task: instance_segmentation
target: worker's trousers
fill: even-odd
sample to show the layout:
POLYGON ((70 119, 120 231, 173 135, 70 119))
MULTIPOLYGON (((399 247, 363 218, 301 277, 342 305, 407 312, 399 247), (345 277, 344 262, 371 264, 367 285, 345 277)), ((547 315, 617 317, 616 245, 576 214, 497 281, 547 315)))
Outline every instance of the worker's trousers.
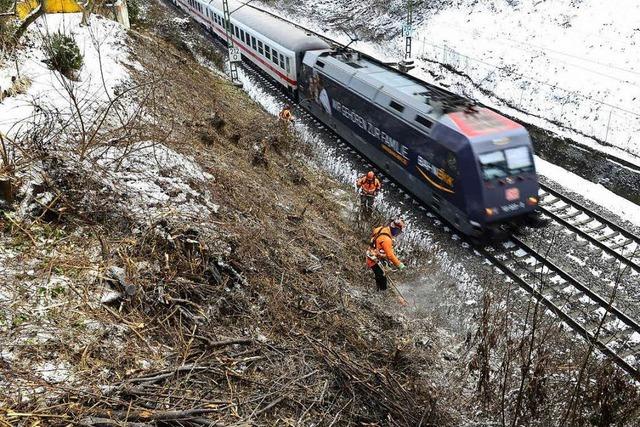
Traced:
POLYGON ((378 290, 382 291, 387 289, 387 278, 384 271, 381 266, 379 262, 372 267, 371 268, 374 273, 377 287, 378 290))

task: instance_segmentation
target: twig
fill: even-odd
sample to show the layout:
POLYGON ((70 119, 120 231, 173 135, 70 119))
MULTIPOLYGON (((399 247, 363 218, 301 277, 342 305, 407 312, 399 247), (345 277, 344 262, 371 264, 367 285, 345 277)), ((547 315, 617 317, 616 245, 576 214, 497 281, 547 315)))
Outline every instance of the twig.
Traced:
POLYGON ((287 397, 285 396, 280 396, 280 397, 276 399, 263 408, 255 412, 255 414, 256 416, 262 413, 267 411, 275 406, 287 397))
POLYGON ((250 344, 255 342, 252 338, 236 338, 218 341, 213 341, 206 337, 198 335, 193 336, 207 343, 211 347, 222 347, 235 344, 250 344))
POLYGON ((29 237, 34 246, 37 246, 37 243, 31 233, 20 225, 20 224, 15 221, 5 212, 3 212, 4 217, 8 219, 11 223, 19 229, 25 234, 29 237))

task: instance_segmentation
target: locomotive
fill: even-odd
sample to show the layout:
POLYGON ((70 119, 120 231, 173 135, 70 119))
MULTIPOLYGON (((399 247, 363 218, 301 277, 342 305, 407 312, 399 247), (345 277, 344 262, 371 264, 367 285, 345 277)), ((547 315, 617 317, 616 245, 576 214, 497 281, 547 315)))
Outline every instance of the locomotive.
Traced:
MULTIPOLYGON (((242 52, 243 58, 261 69, 297 100, 301 106, 333 130, 384 172, 424 203, 428 205, 462 233, 473 236, 482 236, 506 223, 532 214, 537 209, 539 188, 529 134, 523 126, 487 108, 476 106, 469 100, 397 70, 373 58, 343 47, 331 46, 318 37, 284 21, 250 7, 244 7, 231 14, 230 29, 234 43, 242 52)), ((213 33, 225 39, 222 0, 173 0, 213 33)), ((229 0, 231 11, 243 4, 229 0)))

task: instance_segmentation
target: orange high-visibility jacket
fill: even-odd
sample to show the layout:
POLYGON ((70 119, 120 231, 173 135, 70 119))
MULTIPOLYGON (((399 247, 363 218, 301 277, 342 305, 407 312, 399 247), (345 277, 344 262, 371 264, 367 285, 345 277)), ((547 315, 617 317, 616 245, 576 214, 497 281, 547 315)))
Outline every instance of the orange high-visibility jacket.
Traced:
POLYGON ((390 227, 388 226, 382 226, 374 229, 372 235, 372 244, 368 251, 367 262, 367 266, 371 268, 376 265, 378 261, 387 259, 397 267, 402 263, 395 255, 393 249, 393 239, 390 227))
POLYGON ((366 175, 358 179, 356 183, 357 187, 362 189, 365 193, 369 194, 373 194, 378 191, 382 187, 380 182, 376 177, 372 180, 368 180, 366 175))
POLYGON ((283 109, 279 114, 279 118, 282 120, 286 121, 290 121, 292 118, 292 114, 290 110, 288 109, 283 109))

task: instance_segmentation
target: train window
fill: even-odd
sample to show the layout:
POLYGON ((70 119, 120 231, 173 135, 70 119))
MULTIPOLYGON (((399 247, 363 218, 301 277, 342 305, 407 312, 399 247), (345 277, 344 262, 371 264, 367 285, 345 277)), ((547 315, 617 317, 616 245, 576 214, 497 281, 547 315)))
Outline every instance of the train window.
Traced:
POLYGON ((390 107, 400 112, 403 112, 404 110, 404 106, 394 101, 391 101, 389 104, 390 107))
POLYGON ((272 62, 277 66, 279 62, 278 55, 280 54, 277 51, 272 49, 272 62))
POLYGON ((267 59, 271 59, 271 51, 269 46, 265 45, 265 56, 267 59))
POLYGON ((533 171, 533 162, 529 148, 525 146, 510 149, 493 151, 493 152, 478 155, 483 175, 485 181, 516 175, 533 171))
POLYGON ((253 48, 253 50, 257 50, 256 44, 256 40, 254 36, 251 36, 251 44, 253 48))
POLYGON ((318 60, 317 62, 316 60, 316 64, 321 68, 324 68, 325 64, 324 62, 318 60))
POLYGON ((423 126, 428 127, 426 128, 431 128, 432 124, 432 122, 431 122, 425 118, 419 115, 417 115, 415 119, 416 121, 417 122, 423 126))
POLYGON ((262 43, 259 39, 258 42, 258 53, 259 51, 260 55, 264 55, 264 49, 262 49, 262 43))
POLYGON ((245 39, 245 34, 243 30, 241 28, 240 33, 240 39, 243 43, 245 39))
POLYGON ((240 36, 239 31, 239 27, 236 26, 235 29, 235 34, 238 39, 240 36))
POLYGON ((505 152, 507 162, 509 170, 512 175, 524 172, 531 172, 533 169, 533 164, 529 149, 525 146, 510 149, 506 149, 505 152))
POLYGON ((289 73, 291 72, 290 67, 290 59, 291 58, 287 57, 285 59, 286 66, 286 70, 288 74, 289 73))
POLYGON ((279 54, 279 64, 282 69, 285 69, 284 56, 281 54, 279 54))
POLYGON ((478 155, 480 162, 484 180, 487 181, 508 176, 506 161, 503 151, 500 150, 492 152, 478 155))

